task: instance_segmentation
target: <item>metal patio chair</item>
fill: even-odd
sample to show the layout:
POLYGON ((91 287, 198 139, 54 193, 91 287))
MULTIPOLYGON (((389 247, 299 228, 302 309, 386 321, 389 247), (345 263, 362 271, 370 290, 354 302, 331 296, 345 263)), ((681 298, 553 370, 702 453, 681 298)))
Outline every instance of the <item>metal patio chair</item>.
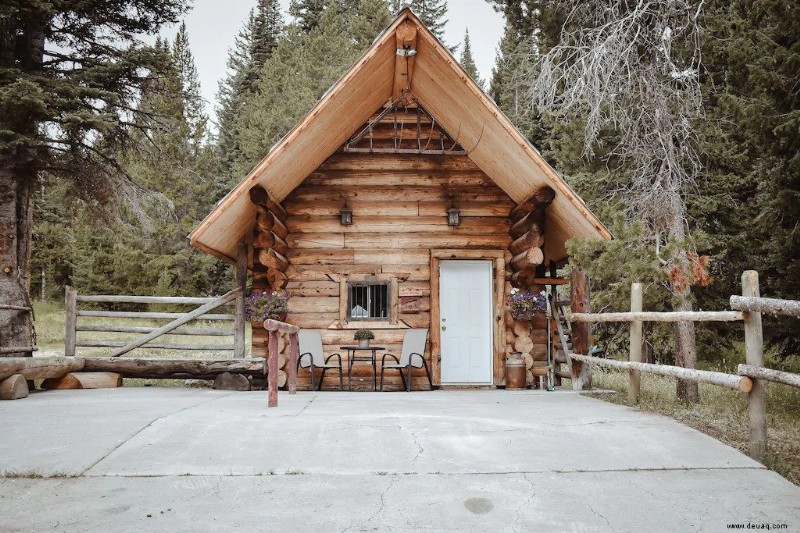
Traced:
POLYGON ((343 390, 343 379, 342 358, 340 354, 336 353, 332 354, 325 358, 321 336, 319 330, 309 330, 301 329, 298 334, 299 347, 300 355, 297 362, 298 368, 310 368, 311 374, 311 388, 314 389, 314 375, 315 369, 322 369, 322 373, 316 390, 320 390, 323 382, 325 373, 327 369, 339 369, 340 390, 343 390), (334 358, 338 358, 338 364, 329 364, 330 360, 334 358))
POLYGON ((383 391, 384 373, 385 369, 398 369, 404 387, 409 392, 411 391, 412 373, 412 368, 424 368, 428 379, 431 390, 433 390, 432 380, 430 372, 424 357, 425 348, 427 343, 428 329, 410 329, 405 331, 400 358, 388 353, 382 356, 380 382, 380 390, 383 391), (387 358, 393 358, 396 363, 386 363, 387 358), (404 368, 408 374, 408 380, 406 380, 403 372, 404 368))

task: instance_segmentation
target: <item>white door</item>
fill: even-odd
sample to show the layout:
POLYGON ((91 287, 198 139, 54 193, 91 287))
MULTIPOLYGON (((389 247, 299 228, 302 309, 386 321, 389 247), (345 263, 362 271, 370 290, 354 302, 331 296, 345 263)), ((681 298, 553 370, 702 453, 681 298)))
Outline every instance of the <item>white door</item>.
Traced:
POLYGON ((492 262, 476 260, 442 260, 440 264, 440 282, 439 286, 441 342, 441 380, 443 384, 491 384, 493 380, 492 325, 492 262))

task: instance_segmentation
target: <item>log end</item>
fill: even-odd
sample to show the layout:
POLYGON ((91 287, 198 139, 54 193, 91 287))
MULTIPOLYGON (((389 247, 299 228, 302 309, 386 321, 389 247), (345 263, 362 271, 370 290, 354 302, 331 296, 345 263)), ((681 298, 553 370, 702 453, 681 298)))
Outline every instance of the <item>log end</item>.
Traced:
POLYGON ((0 381, 0 400, 14 400, 28 397, 29 391, 27 381, 22 374, 16 374, 9 377, 4 380, 0 381))
POLYGON ((744 376, 739 379, 739 388, 742 392, 747 393, 751 392, 753 387, 753 382, 751 378, 744 376))

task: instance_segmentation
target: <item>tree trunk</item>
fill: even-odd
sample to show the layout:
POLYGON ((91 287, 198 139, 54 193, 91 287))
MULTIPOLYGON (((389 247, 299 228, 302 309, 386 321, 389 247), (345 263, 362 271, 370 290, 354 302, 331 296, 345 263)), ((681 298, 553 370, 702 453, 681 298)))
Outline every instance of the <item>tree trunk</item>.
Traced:
MULTIPOLYGON (((681 250, 676 258, 675 271, 671 277, 671 285, 673 296, 678 302, 673 306, 673 311, 692 311, 690 276, 690 268, 686 250, 681 250)), ((675 340, 675 365, 690 369, 695 369, 697 361, 696 354, 696 339, 694 322, 676 322, 674 326, 675 340)), ((670 238, 679 243, 684 244, 686 237, 685 224, 684 220, 685 206, 678 191, 673 191, 672 206, 669 232, 670 238)), ((694 403, 699 402, 699 392, 698 383, 679 379, 676 385, 677 398, 694 403)))
MULTIPOLYGON (((39 156, 35 138, 39 126, 35 117, 13 118, 8 121, 0 117, 0 128, 14 132, 26 140, 0 154, 0 303, 23 307, 30 307, 30 265, 34 187, 37 181, 39 156)), ((19 69, 27 73, 38 73, 42 71, 45 35, 45 20, 28 20, 21 34, 9 30, 14 28, 2 27, 0 47, 0 66, 19 69)), ((35 344, 31 311, 0 310, 0 347, 29 347, 35 344)), ((6 355, 32 356, 28 350, 6 355)))

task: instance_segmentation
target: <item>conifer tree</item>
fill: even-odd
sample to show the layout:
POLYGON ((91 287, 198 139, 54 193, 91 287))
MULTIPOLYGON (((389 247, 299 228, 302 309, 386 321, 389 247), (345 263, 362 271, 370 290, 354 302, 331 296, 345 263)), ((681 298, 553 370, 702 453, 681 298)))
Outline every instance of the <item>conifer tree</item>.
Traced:
MULTIPOLYGON (((57 172, 78 184, 90 174, 96 179, 82 181, 87 195, 113 195, 130 184, 128 177, 120 174, 111 154, 113 147, 125 142, 131 130, 131 115, 138 113, 135 106, 141 85, 160 69, 163 57, 144 45, 138 37, 144 33, 155 33, 164 24, 177 22, 187 8, 184 0, 131 3, 105 0, 66 0, 58 2, 6 0, 0 8, 0 132, 0 221, 6 241, 0 249, 0 262, 7 271, 0 278, 0 293, 3 303, 27 307, 29 300, 33 201, 39 174, 46 171, 57 172), (90 166, 103 168, 105 172, 91 173, 90 166)), ((31 314, 0 310, 0 338, 5 346, 27 347, 32 344, 31 314)))
POLYGON ((190 137, 193 144, 198 145, 202 142, 206 134, 208 118, 204 111, 205 105, 201 94, 198 73, 190 47, 186 23, 182 21, 172 46, 172 54, 176 69, 182 85, 185 118, 190 128, 190 137))
POLYGON ((303 32, 310 32, 319 25, 326 7, 332 0, 291 0, 289 11, 290 15, 295 19, 296 23, 303 32))
POLYGON ((447 0, 412 0, 410 4, 413 11, 439 40, 444 41, 444 30, 448 20, 445 18, 447 14, 447 0))
POLYGON ((462 66, 474 81, 482 88, 484 88, 484 83, 481 78, 474 60, 469 34, 469 31, 467 27, 462 46, 460 59, 459 60, 462 66))

